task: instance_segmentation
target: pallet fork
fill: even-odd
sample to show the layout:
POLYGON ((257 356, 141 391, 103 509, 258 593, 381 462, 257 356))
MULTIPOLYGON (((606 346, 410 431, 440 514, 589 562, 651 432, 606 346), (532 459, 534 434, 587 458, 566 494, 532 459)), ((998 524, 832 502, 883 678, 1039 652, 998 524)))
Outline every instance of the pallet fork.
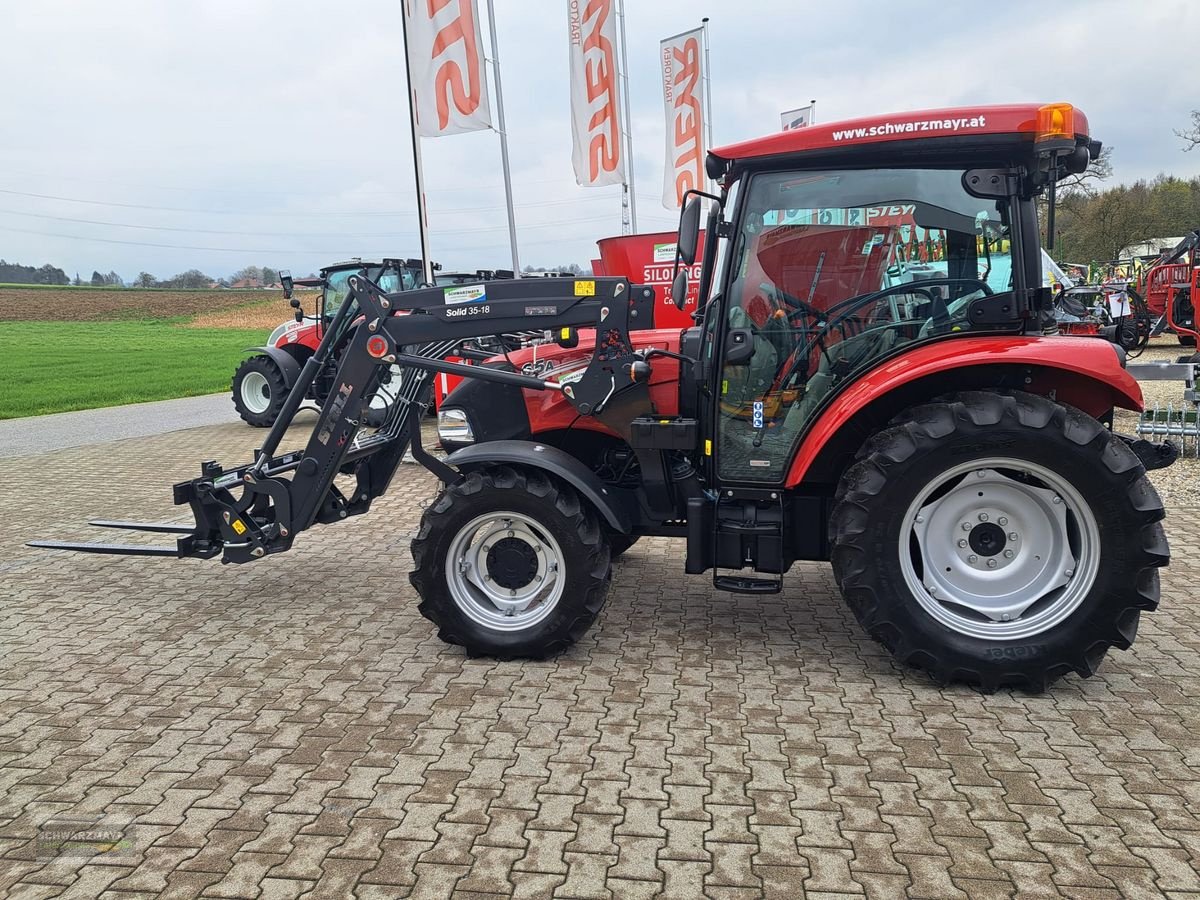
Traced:
POLYGON ((361 274, 351 277, 346 298, 316 352, 306 363, 254 461, 228 468, 213 460, 202 463, 199 477, 173 485, 173 503, 190 507, 194 525, 145 523, 103 519, 91 521, 92 526, 177 536, 175 546, 34 540, 28 546, 91 553, 205 559, 220 555, 224 563, 242 563, 289 550, 297 535, 316 524, 330 524, 368 511, 373 500, 383 494, 407 451, 447 484, 463 477, 454 468, 428 454, 421 445, 420 422, 429 403, 433 373, 441 372, 532 389, 562 391, 581 415, 602 417, 615 394, 641 396, 649 412, 648 391, 633 377, 639 357, 632 348, 628 331, 652 327, 654 289, 640 286, 632 288, 625 278, 547 279, 494 282, 446 291, 436 288, 388 294, 361 274), (598 328, 597 349, 582 379, 566 384, 491 367, 464 365, 443 360, 465 340, 521 331, 550 330, 568 342, 580 327, 598 328), (278 454, 281 442, 312 381, 333 352, 332 338, 355 312, 362 316, 340 365, 335 384, 304 449, 278 454), (365 424, 365 404, 390 366, 401 368, 401 387, 382 424, 374 429, 365 424), (334 483, 340 475, 355 477, 354 489, 345 492, 334 483))

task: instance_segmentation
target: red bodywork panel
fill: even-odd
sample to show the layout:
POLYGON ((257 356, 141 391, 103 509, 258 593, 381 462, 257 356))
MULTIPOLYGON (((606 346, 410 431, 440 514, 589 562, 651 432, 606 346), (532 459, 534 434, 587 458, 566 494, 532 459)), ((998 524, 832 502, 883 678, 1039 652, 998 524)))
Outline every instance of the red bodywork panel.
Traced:
MULTIPOLYGON (((718 158, 737 161, 897 141, 937 138, 1019 134, 1029 134, 1031 142, 1036 134, 1040 104, 1016 104, 916 111, 888 115, 878 115, 799 128, 715 149, 711 152, 718 158)), ((1077 137, 1089 137, 1089 127, 1086 115, 1074 108, 1074 130, 1077 137)))
POLYGON ((321 338, 321 329, 316 323, 306 320, 302 322, 293 321, 287 324, 287 329, 276 341, 274 346, 279 349, 285 349, 292 346, 303 346, 314 352, 319 345, 321 338))
MULTIPOLYGON (((555 382, 561 374, 586 368, 592 357, 595 344, 595 330, 579 330, 579 344, 570 350, 553 344, 513 351, 508 357, 517 369, 555 382)), ((562 393, 556 391, 522 390, 533 435, 570 428, 574 431, 588 430, 617 437, 621 437, 592 416, 581 416, 562 393)), ((649 390, 657 413, 666 416, 678 415, 679 408, 679 362, 661 357, 654 360, 649 390)), ((634 349, 655 347, 679 353, 682 333, 678 328, 629 332, 634 349)))
POLYGON ((1101 416, 1114 406, 1141 411, 1144 402, 1137 381, 1122 368, 1111 345, 1091 338, 1060 336, 1047 337, 1025 336, 963 337, 929 344, 904 353, 856 380, 817 420, 800 447, 785 481, 789 488, 799 484, 825 444, 858 412, 875 399, 918 379, 950 370, 983 365, 1006 365, 1034 367, 1037 372, 1028 390, 1045 394, 1054 389, 1057 398, 1094 416, 1101 416))

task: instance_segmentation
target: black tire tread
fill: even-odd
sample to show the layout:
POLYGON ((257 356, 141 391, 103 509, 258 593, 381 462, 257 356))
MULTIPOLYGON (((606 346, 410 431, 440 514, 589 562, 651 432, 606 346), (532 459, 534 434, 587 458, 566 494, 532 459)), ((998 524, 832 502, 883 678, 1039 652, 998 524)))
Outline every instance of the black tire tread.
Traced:
POLYGON ((961 392, 944 400, 911 408, 866 442, 839 484, 829 526, 834 573, 848 606, 868 633, 887 648, 900 662, 927 670, 938 683, 965 680, 990 691, 1007 685, 1038 693, 1057 677, 1072 671, 1086 677, 1092 675, 1109 648, 1127 649, 1135 637, 1141 612, 1157 608, 1160 590, 1157 568, 1168 564, 1169 552, 1161 521, 1165 514, 1161 501, 1134 452, 1093 418, 1075 408, 1024 392, 961 392), (968 424, 985 429, 1007 420, 1035 430, 1051 431, 1078 446, 1089 448, 1124 493, 1127 519, 1138 547, 1132 591, 1126 605, 1102 625, 1102 636, 1079 648, 1071 658, 1034 666, 1012 661, 1000 667, 976 670, 955 664, 935 647, 918 645, 883 609, 868 579, 873 557, 859 541, 866 532, 875 500, 888 482, 888 469, 932 448, 939 441, 968 424))
POLYGON ((288 394, 288 389, 278 366, 269 356, 257 355, 246 358, 236 369, 231 382, 231 389, 233 404, 240 417, 251 426, 265 428, 272 426, 282 410, 288 394), (248 409, 242 402, 240 383, 245 374, 254 371, 260 372, 266 377, 272 388, 272 399, 267 409, 261 413, 256 413, 248 409))
MULTIPOLYGON (((419 530, 410 545, 414 566, 408 578, 421 598, 418 608, 420 614, 437 626, 439 638, 446 643, 462 646, 470 656, 487 656, 500 659, 526 658, 541 659, 560 653, 583 637, 602 611, 611 579, 611 563, 607 541, 594 513, 569 486, 539 470, 510 466, 498 466, 471 472, 459 483, 445 488, 423 514, 419 530), (587 585, 573 617, 540 644, 523 646, 517 651, 501 650, 480 640, 461 624, 453 601, 444 587, 444 573, 434 545, 439 532, 450 526, 449 518, 481 493, 513 491, 534 496, 551 505, 568 520, 570 531, 587 549, 590 566, 586 571, 587 585)), ((565 596, 559 603, 571 601, 565 596)))

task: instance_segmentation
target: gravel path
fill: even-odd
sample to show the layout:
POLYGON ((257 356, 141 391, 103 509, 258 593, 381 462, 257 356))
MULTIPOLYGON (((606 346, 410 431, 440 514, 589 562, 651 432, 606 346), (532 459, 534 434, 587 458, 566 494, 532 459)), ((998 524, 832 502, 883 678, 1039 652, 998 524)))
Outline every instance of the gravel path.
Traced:
POLYGON ((0 421, 0 458, 23 456, 59 449, 85 446, 130 438, 151 436, 200 426, 233 423, 239 421, 228 392, 217 394, 0 421))

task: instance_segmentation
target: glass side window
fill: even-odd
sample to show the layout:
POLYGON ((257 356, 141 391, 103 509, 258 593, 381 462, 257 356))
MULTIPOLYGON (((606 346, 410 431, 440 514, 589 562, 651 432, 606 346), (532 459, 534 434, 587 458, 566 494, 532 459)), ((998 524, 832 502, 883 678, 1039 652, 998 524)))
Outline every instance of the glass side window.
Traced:
POLYGON ((968 330, 967 308, 976 298, 1011 291, 1012 267, 1007 202, 974 198, 962 187, 962 170, 908 169, 774 173, 755 176, 748 187, 739 231, 733 237, 727 322, 754 351, 735 365, 724 365, 719 383, 718 464, 722 479, 774 482, 783 479, 797 439, 824 400, 871 365, 904 346, 938 335, 968 330))
POLYGON ((337 312, 348 290, 348 278, 358 270, 341 270, 329 274, 324 292, 324 315, 328 318, 333 317, 337 312))

